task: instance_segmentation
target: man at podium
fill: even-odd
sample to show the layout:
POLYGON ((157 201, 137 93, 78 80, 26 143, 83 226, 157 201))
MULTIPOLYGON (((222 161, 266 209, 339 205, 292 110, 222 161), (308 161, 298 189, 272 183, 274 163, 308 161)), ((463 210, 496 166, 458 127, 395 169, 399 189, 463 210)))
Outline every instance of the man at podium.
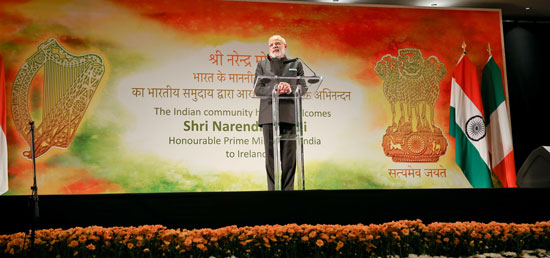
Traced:
MULTIPOLYGON (((273 35, 268 39, 269 53, 266 59, 257 64, 255 76, 268 76, 291 77, 304 75, 302 64, 296 59, 288 59, 286 55, 287 44, 285 39, 278 35, 273 35)), ((268 186, 269 191, 274 190, 274 169, 272 99, 263 97, 260 101, 259 124, 262 127, 265 147, 266 167, 268 186)), ((293 190, 296 165, 296 141, 292 140, 283 140, 280 145, 281 169, 281 190, 293 190)), ((296 134, 295 119, 295 104, 293 98, 281 98, 279 101, 279 127, 281 136, 296 134)), ((259 83, 255 88, 255 94, 259 96, 270 96, 277 93, 273 86, 259 83)), ((277 85, 278 94, 292 96, 294 88, 295 90, 297 85, 292 85, 288 82, 280 81, 277 85)))

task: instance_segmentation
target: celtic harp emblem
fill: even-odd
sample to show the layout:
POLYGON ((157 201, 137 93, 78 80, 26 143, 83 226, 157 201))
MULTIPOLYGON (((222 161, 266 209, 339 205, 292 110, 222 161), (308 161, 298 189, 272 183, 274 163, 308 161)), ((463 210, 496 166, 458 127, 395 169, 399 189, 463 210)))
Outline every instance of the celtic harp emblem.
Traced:
POLYGON ((423 57, 420 49, 406 48, 398 50, 398 56, 387 54, 378 61, 375 67, 375 71, 384 82, 383 87, 383 92, 391 107, 392 117, 391 125, 387 128, 382 140, 382 146, 386 156, 391 157, 394 162, 437 162, 446 152, 448 143, 442 131, 435 123, 435 105, 440 93, 439 82, 447 72, 443 63, 440 62, 436 56, 423 57))
MULTIPOLYGON (((28 145, 32 146, 29 123, 32 119, 28 101, 31 82, 43 66, 43 96, 42 121, 35 129, 35 151, 36 157, 40 157, 53 147, 68 148, 75 135, 78 127, 105 71, 103 60, 98 54, 74 55, 62 47, 56 39, 50 38, 39 46, 37 51, 22 65, 16 77, 12 88, 11 103, 12 116, 17 129, 28 145)), ((22 153, 27 158, 32 159, 31 150, 27 150, 22 153)))

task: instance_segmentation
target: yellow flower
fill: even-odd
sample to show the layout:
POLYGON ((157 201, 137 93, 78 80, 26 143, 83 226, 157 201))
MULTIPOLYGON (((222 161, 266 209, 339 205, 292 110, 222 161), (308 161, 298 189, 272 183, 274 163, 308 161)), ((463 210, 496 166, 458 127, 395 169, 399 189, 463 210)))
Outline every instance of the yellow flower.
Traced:
POLYGON ((150 252, 150 249, 149 248, 145 248, 143 251, 143 252, 148 253, 150 252))

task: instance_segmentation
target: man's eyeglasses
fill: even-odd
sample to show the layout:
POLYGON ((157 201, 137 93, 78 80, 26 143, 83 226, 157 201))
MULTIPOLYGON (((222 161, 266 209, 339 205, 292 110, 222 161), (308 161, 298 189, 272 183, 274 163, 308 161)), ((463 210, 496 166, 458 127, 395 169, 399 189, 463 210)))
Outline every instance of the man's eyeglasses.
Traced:
POLYGON ((269 44, 269 46, 270 48, 274 46, 279 46, 283 45, 283 43, 279 41, 275 41, 275 42, 269 44))

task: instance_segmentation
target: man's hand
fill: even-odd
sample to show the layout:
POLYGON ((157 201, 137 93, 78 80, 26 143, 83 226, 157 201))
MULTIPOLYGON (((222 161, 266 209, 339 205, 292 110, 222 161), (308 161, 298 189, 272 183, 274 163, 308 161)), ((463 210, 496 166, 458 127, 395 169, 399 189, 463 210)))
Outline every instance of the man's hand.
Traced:
POLYGON ((291 92, 291 88, 289 83, 285 82, 280 82, 278 85, 278 90, 280 95, 282 94, 286 94, 290 92, 291 92))

